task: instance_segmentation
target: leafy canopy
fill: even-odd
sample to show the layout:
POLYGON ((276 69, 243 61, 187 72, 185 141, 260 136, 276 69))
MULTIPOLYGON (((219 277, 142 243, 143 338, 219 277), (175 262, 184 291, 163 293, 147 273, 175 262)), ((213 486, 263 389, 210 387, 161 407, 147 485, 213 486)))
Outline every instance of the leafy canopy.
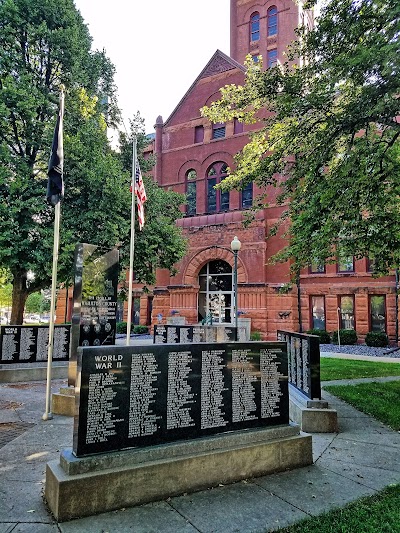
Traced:
MULTIPOLYGON (((108 249, 114 246, 121 247, 122 264, 126 263, 126 249, 129 241, 131 196, 129 192, 132 154, 128 165, 110 145, 106 127, 117 125, 120 115, 116 100, 116 88, 114 84, 114 67, 103 52, 92 51, 90 34, 73 0, 0 0, 0 265, 10 273, 13 290, 12 324, 21 323, 25 302, 28 294, 51 285, 54 227, 54 211, 45 201, 47 179, 46 172, 56 118, 61 84, 66 87, 64 126, 64 168, 65 198, 61 208, 60 252, 58 266, 58 281, 70 282, 72 278, 73 251, 78 241, 95 244, 108 249), (27 271, 35 272, 34 279, 27 283, 27 271)), ((152 193, 150 182, 147 221, 154 220, 137 240, 136 271, 144 282, 152 282, 156 266, 171 267, 181 255, 184 247, 180 234, 174 229, 169 216, 176 217, 177 198, 159 191, 152 193)))
MULTIPOLYGON (((290 47, 285 64, 263 71, 261 62, 257 64, 248 59, 244 86, 229 85, 221 89, 221 100, 202 110, 203 114, 217 123, 237 117, 247 122, 260 121, 260 128, 236 158, 236 168, 220 188, 240 188, 252 180, 266 190, 259 203, 264 208, 271 197, 271 185, 279 187, 278 202, 285 207, 279 224, 284 226, 285 247, 274 259, 281 260, 293 259, 293 271, 310 264, 333 261, 338 245, 342 254, 374 258, 376 273, 385 273, 400 264, 400 215, 399 206, 400 178, 400 113, 399 109, 400 81, 399 63, 400 3, 396 0, 324 0, 314 28, 298 27, 299 40, 290 47)), ((317 3, 312 0, 304 7, 311 8, 317 3)))

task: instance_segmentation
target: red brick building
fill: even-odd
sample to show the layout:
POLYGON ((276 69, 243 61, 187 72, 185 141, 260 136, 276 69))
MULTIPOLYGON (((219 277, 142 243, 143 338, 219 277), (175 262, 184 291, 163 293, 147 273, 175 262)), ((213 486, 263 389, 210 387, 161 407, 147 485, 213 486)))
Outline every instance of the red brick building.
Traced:
POLYGON ((188 200, 184 218, 178 221, 189 241, 188 254, 178 265, 178 275, 171 277, 169 271, 158 271, 156 284, 151 295, 143 293, 136 286, 135 303, 142 324, 156 323, 160 314, 165 319, 175 310, 190 323, 197 323, 211 312, 215 323, 230 323, 234 322, 233 275, 234 256, 229 245, 236 235, 242 244, 238 257, 238 308, 251 323, 251 331, 259 331, 264 339, 276 339, 276 330, 305 331, 313 327, 330 331, 340 328, 355 328, 360 337, 372 330, 385 330, 392 341, 397 340, 397 302, 395 277, 373 279, 367 260, 340 259, 337 263, 303 271, 297 284, 290 284, 288 264, 271 265, 268 260, 284 245, 280 237, 268 237, 269 230, 279 217, 282 208, 274 203, 275 189, 269 191, 268 208, 259 211, 254 222, 245 229, 242 224, 246 210, 260 191, 251 185, 241 192, 222 193, 213 187, 226 176, 226 167, 234 167, 234 156, 248 142, 248 132, 257 128, 234 121, 224 124, 213 124, 200 116, 200 109, 218 98, 220 88, 226 84, 243 84, 245 56, 262 54, 265 69, 284 59, 285 48, 295 37, 294 29, 302 19, 312 24, 312 14, 305 12, 291 0, 231 0, 230 25, 231 50, 229 56, 217 50, 165 122, 158 116, 155 127, 155 137, 148 149, 156 155, 157 161, 153 178, 163 187, 187 194, 188 200))

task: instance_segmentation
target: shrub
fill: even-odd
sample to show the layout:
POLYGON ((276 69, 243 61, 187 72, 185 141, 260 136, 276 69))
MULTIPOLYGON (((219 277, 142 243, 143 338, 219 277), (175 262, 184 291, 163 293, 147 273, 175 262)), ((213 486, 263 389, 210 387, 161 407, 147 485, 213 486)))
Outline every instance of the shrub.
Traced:
POLYGON ((306 332, 308 334, 319 336, 321 345, 322 344, 330 344, 331 340, 329 333, 325 330, 313 329, 311 329, 306 332))
POLYGON ((135 325, 133 329, 133 333, 136 334, 144 334, 148 333, 148 328, 147 326, 139 325, 135 325))
POLYGON ((116 333, 121 334, 126 334, 127 332, 127 323, 125 322, 117 322, 116 325, 116 333))
POLYGON ((388 338, 385 332, 368 332, 365 338, 365 342, 367 346, 374 347, 384 347, 388 346, 388 338))
MULTIPOLYGON (((356 331, 351 329, 341 329, 340 331, 339 329, 340 339, 340 344, 343 345, 353 345, 357 344, 357 339, 358 339, 356 331)), ((337 330, 333 332, 332 337, 332 341, 334 344, 338 344, 338 332, 337 330)))
POLYGON ((257 331, 252 331, 250 335, 250 340, 253 341, 261 341, 261 332, 257 331))

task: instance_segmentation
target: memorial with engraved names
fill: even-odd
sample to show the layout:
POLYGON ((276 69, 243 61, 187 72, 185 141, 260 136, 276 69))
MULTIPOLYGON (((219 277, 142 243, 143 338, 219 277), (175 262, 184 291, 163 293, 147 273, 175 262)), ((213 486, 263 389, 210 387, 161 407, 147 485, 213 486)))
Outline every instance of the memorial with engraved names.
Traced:
MULTIPOLYGON (((0 364, 25 363, 33 363, 47 361, 48 357, 48 349, 49 329, 49 325, 34 325, 30 326, 26 325, 11 325, 9 326, 0 326, 0 364)), ((56 361, 68 361, 69 356, 70 334, 70 325, 55 325, 54 332, 53 359, 56 361)))
POLYGON ((95 348, 87 347, 79 348, 78 367, 78 409, 75 417, 73 453, 78 457, 99 453, 136 447, 142 447, 174 441, 185 440, 237 430, 288 424, 288 387, 286 345, 281 342, 238 343, 233 342, 177 345, 119 346, 95 348))

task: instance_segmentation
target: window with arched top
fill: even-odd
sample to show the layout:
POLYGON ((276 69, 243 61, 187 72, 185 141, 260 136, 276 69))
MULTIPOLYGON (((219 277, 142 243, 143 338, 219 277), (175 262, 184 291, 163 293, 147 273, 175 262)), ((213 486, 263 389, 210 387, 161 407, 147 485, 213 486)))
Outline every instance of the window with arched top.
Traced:
POLYGON ((267 35, 268 37, 277 35, 278 31, 278 15, 277 8, 276 6, 272 6, 268 9, 267 14, 267 35))
POLYGON ((258 41, 260 38, 260 16, 258 12, 256 12, 251 15, 250 20, 250 40, 251 42, 258 41))
POLYGON ((186 174, 186 201, 187 199, 186 212, 187 216, 192 216, 196 215, 197 209, 197 182, 196 184, 197 174, 194 169, 190 169, 186 174))
POLYGON ((215 186, 220 183, 226 178, 228 169, 226 163, 222 162, 217 162, 210 167, 207 173, 207 209, 208 213, 214 213, 229 210, 229 192, 225 192, 215 189, 215 186))

